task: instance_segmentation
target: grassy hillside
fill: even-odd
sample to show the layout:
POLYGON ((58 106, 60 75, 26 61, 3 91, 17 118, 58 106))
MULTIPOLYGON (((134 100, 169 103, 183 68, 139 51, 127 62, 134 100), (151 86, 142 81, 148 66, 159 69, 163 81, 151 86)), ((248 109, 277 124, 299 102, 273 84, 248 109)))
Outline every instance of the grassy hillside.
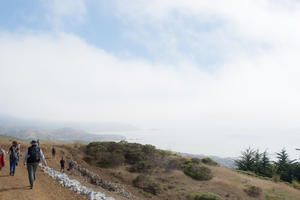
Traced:
POLYGON ((207 200, 214 199, 218 200, 225 199, 233 199, 237 200, 252 199, 281 200, 295 200, 300 199, 300 192, 286 183, 276 183, 270 180, 265 180, 250 176, 246 174, 230 170, 219 166, 212 160, 208 158, 202 159, 197 159, 178 155, 171 152, 157 149, 154 146, 123 142, 118 143, 112 142, 95 142, 81 148, 84 160, 91 165, 101 169, 107 173, 112 174, 119 182, 133 186, 135 192, 144 198, 159 199, 168 199, 207 200))

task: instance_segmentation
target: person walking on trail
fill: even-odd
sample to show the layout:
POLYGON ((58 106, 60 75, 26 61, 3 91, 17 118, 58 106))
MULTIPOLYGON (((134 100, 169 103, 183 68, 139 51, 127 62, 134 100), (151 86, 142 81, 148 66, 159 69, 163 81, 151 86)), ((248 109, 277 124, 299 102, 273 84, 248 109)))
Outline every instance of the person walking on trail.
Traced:
POLYGON ((65 161, 63 157, 62 157, 60 161, 61 170, 60 171, 64 172, 65 165, 65 161))
POLYGON ((26 151, 24 155, 24 166, 28 165, 27 166, 28 176, 29 177, 30 187, 32 189, 36 178, 35 173, 36 175, 36 170, 40 161, 41 158, 43 162, 47 167, 47 163, 45 159, 44 155, 42 151, 35 140, 34 140, 30 143, 31 145, 26 151))
POLYGON ((14 142, 13 140, 12 145, 9 149, 9 151, 10 157, 9 155, 10 163, 10 175, 13 176, 15 175, 17 160, 18 162, 18 154, 19 150, 18 148, 18 144, 15 140, 14 142))
POLYGON ((0 146, 0 171, 2 168, 3 167, 5 166, 5 152, 3 149, 2 150, 0 146))
POLYGON ((69 163, 69 168, 66 170, 69 171, 72 175, 73 170, 75 166, 75 164, 72 159, 69 163))
POLYGON ((52 158, 54 158, 56 153, 56 150, 53 145, 52 150, 52 158))

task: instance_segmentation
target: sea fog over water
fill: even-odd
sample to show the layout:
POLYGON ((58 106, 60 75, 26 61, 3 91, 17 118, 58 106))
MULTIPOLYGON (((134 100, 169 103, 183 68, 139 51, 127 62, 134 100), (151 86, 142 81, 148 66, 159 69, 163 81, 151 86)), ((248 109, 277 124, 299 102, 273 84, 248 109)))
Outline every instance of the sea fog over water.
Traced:
POLYGON ((283 140, 282 143, 271 144, 267 142, 267 137, 251 138, 250 137, 246 140, 242 140, 239 136, 234 135, 214 134, 203 134, 190 131, 169 130, 151 129, 147 130, 124 131, 116 132, 90 132, 94 134, 116 134, 125 136, 127 141, 129 142, 153 145, 160 149, 169 150, 176 152, 204 155, 211 155, 223 157, 239 157, 242 151, 250 147, 254 149, 258 149, 262 152, 267 150, 271 158, 274 160, 276 159, 276 153, 285 147, 291 159, 296 159, 300 158, 300 151, 296 151, 298 142, 289 137, 288 146, 283 140))

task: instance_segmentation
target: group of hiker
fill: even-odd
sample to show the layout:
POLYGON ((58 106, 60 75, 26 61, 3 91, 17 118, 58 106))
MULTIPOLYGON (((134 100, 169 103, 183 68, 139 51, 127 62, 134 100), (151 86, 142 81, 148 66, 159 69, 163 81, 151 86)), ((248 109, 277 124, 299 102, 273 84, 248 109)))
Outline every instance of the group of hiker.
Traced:
MULTIPOLYGON (((34 186, 34 182, 36 178, 35 174, 40 161, 41 159, 46 167, 47 163, 44 155, 42 150, 39 145, 39 140, 33 140, 30 142, 31 146, 30 147, 26 149, 24 156, 23 163, 25 167, 27 167, 28 174, 30 186, 31 190, 34 186)), ((3 148, 2 150, 0 146, 0 170, 5 166, 6 162, 5 160, 6 154, 9 154, 10 171, 9 175, 14 176, 16 172, 16 167, 19 163, 20 155, 21 144, 16 141, 13 141, 11 147, 10 147, 8 152, 6 152, 3 148)), ((60 163, 61 171, 64 172, 65 166, 65 161, 63 157, 62 157, 60 161, 60 163)), ((72 160, 69 162, 69 166, 68 171, 73 171, 75 164, 72 160)), ((52 158, 54 158, 56 154, 56 150, 54 146, 53 146, 51 151, 52 153, 52 158)))

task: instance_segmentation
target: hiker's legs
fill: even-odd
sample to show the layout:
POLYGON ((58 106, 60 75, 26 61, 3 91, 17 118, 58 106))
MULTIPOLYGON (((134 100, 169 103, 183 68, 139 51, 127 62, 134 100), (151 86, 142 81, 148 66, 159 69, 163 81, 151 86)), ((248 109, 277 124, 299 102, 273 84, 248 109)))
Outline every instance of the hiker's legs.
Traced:
POLYGON ((10 174, 14 175, 15 174, 16 164, 16 159, 12 158, 10 158, 10 174))
POLYGON ((18 165, 19 159, 19 155, 18 153, 16 160, 16 167, 18 165))
POLYGON ((28 165, 27 163, 28 178, 29 178, 30 186, 33 187, 34 181, 35 180, 34 177, 34 171, 33 167, 34 169, 34 164, 30 163, 28 165))
POLYGON ((9 161, 10 165, 10 175, 11 175, 13 167, 12 169, 12 158, 10 158, 10 163, 9 161))
POLYGON ((34 163, 33 166, 33 173, 34 181, 36 178, 36 172, 38 165, 38 163, 34 163))

